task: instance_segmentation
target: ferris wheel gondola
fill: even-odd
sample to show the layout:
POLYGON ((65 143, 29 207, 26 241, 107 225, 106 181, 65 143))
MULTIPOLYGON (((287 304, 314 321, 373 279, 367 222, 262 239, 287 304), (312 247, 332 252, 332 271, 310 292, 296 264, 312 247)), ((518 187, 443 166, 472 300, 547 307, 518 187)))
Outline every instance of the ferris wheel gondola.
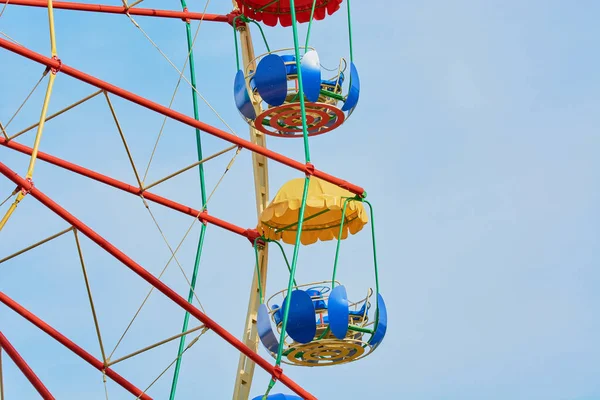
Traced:
MULTIPOLYGON (((329 280, 298 285, 292 275, 293 284, 291 290, 285 289, 278 292, 262 303, 258 310, 257 322, 260 341, 272 356, 283 355, 287 364, 311 367, 334 365, 356 361, 372 353, 383 341, 387 328, 387 309, 383 297, 379 292, 378 273, 374 231, 372 232, 376 286, 375 291, 369 288, 365 297, 356 301, 350 301, 345 286, 336 280, 341 241, 347 238, 349 233, 356 235, 369 222, 364 203, 370 204, 345 190, 313 177, 310 181, 300 241, 305 245, 311 245, 319 240, 326 241, 334 239, 338 241, 333 268, 333 279, 329 280), (288 313, 287 324, 284 328, 286 308, 288 313)), ((257 228, 263 241, 277 243, 283 254, 285 262, 288 263, 283 247, 277 242, 292 243, 297 235, 298 213, 302 195, 302 178, 286 182, 269 205, 261 214, 257 228)), ((373 230, 372 208, 370 224, 373 230)), ((255 251, 259 245, 258 239, 255 243, 255 251)))
MULTIPOLYGON (((279 23, 282 26, 287 27, 292 25, 290 0, 236 0, 239 8, 246 17, 262 22, 268 26, 275 26, 279 23)), ((310 22, 311 14, 314 6, 314 13, 313 18, 317 20, 323 20, 327 15, 331 15, 338 11, 343 0, 295 0, 295 7, 296 21, 300 23, 310 22)))

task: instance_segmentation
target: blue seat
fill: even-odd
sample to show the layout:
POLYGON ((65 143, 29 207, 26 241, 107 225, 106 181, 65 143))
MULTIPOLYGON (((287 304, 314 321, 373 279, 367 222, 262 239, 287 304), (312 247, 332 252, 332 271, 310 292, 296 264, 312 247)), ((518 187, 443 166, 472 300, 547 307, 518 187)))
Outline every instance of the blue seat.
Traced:
POLYGON ((273 307, 274 310, 276 310, 273 315, 275 322, 277 326, 282 323, 283 317, 283 312, 281 308, 278 304, 274 304, 273 307))
MULTIPOLYGON (((296 59, 294 55, 282 55, 281 57, 286 65, 286 72, 288 76, 293 75, 297 75, 297 70, 296 59)), ((339 83, 337 77, 333 79, 329 80, 322 80, 320 84, 327 86, 331 86, 335 87, 337 84, 342 85, 344 81, 344 75, 342 71, 339 78, 339 83)))
POLYGON ((315 310, 326 310, 327 308, 326 302, 323 300, 321 292, 318 290, 312 289, 310 289, 306 291, 308 295, 312 298, 313 298, 313 302, 315 307, 315 310), (316 296, 319 299, 315 299, 316 296))
MULTIPOLYGON (((353 319, 359 319, 365 317, 368 313, 368 309, 370 309, 370 303, 364 303, 360 309, 355 311, 351 310, 349 312, 349 316, 353 319)), ((275 322, 278 327, 282 323, 283 319, 283 311, 279 305, 274 304, 272 309, 276 310, 273 314, 275 322)), ((324 300, 318 300, 314 302, 316 310, 326 310, 327 308, 326 304, 324 300)), ((308 290, 307 293, 311 296, 320 296, 320 292, 317 290, 308 290)), ((328 324, 329 320, 328 315, 322 316, 324 324, 328 324)))
MULTIPOLYGON (((315 310, 319 311, 326 310, 327 306, 326 301, 322 299, 322 295, 320 291, 312 289, 310 290, 306 290, 306 293, 313 299, 313 303, 315 308, 315 310), (318 299, 314 299, 314 297, 318 297, 318 299)), ((273 314, 274 320, 278 327, 282 322, 283 320, 283 310, 278 304, 274 304, 272 308, 273 310, 277 310, 273 314)))
POLYGON ((365 302, 361 308, 359 310, 355 311, 350 310, 349 313, 350 317, 354 319, 358 318, 362 318, 368 314, 368 308, 370 308, 370 303, 365 302))
MULTIPOLYGON (((302 400, 302 398, 294 395, 282 394, 273 394, 268 396, 267 395, 267 400, 302 400)), ((265 395, 261 395, 254 398, 252 399, 255 400, 262 400, 264 396, 265 395)))
POLYGON ((345 77, 343 72, 341 72, 339 78, 339 82, 337 78, 337 77, 333 79, 329 80, 322 80, 322 85, 326 86, 335 87, 337 83, 338 84, 341 86, 343 84, 345 77))
MULTIPOLYGON (((282 55, 280 56, 284 63, 287 77, 296 76, 298 71, 296 61, 296 56, 287 54, 289 55, 282 55)), ((345 77, 343 72, 341 72, 338 81, 338 77, 331 79, 325 79, 321 80, 321 85, 323 90, 334 92, 337 85, 341 86, 343 84, 345 77)), ((257 89, 254 76, 250 80, 250 88, 254 93, 257 89)), ((251 74, 254 71, 250 71, 251 74)))
POLYGON ((281 57, 286 65, 286 71, 288 76, 291 75, 297 75, 297 70, 296 59, 294 55, 282 55, 281 57))

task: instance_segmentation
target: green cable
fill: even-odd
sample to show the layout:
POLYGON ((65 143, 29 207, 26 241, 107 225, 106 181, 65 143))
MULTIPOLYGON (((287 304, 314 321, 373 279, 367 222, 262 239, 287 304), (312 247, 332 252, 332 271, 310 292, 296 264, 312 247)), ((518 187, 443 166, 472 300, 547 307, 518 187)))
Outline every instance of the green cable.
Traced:
POLYGON ((262 7, 257 10, 257 12, 261 12, 262 11, 271 5, 272 5, 278 2, 280 0, 272 0, 272 1, 268 3, 262 7))
POLYGON ((347 0, 348 20, 349 39, 350 51, 350 61, 353 62, 353 53, 352 34, 351 14, 350 7, 350 0, 347 0))
POLYGON ((263 30, 261 26, 256 21, 252 20, 247 17, 243 15, 237 15, 233 20, 232 24, 233 28, 236 57, 237 70, 241 69, 240 68, 239 49, 237 35, 237 30, 236 28, 237 24, 237 20, 239 19, 247 24, 247 23, 251 22, 255 24, 259 29, 264 42, 266 48, 269 53, 271 52, 270 47, 267 40, 263 30))
MULTIPOLYGON (((276 362, 277 367, 281 364, 282 353, 286 332, 289 311, 291 303, 291 298, 290 296, 292 291, 294 280, 297 264, 298 256, 300 245, 300 241, 304 216, 308 194, 308 190, 310 182, 310 177, 306 176, 305 180, 302 203, 299 213, 299 221, 293 256, 289 282, 288 284, 287 295, 288 299, 285 303, 280 339, 280 340, 276 362)), ((293 8, 293 0, 290 0, 292 3, 293 8)))
POLYGON ((240 63, 239 56, 238 43, 236 26, 237 20, 239 17, 240 16, 236 16, 233 20, 232 26, 233 26, 234 41, 235 45, 236 56, 236 60, 237 70, 240 70, 240 63))
MULTIPOLYGON (((198 102, 196 88, 196 79, 194 58, 193 53, 191 27, 190 23, 186 21, 186 28, 189 58, 189 63, 192 91, 194 118, 199 121, 198 102)), ((207 225, 202 224, 198 243, 190 289, 188 296, 188 303, 192 304, 197 280, 200 262, 207 225)), ((174 400, 180 371, 186 336, 182 336, 180 340, 177 359, 170 394, 170 400, 174 400)), ((203 164, 199 164, 199 172, 203 209, 206 205, 206 193, 203 164)), ((196 128, 196 140, 198 160, 202 160, 202 147, 200 130, 196 128)), ((189 322, 190 314, 186 310, 182 329, 182 333, 187 331, 189 322)), ((187 6, 185 0, 181 0, 182 9, 186 10, 187 6)))
POLYGON ((379 293, 379 286, 378 265, 377 258, 376 243, 375 234, 374 213, 373 208, 370 202, 366 200, 363 200, 364 203, 368 204, 370 209, 371 225, 373 248, 373 253, 375 273, 376 285, 376 291, 378 295, 379 293))
MULTIPOLYGON (((373 253, 375 274, 376 286, 376 294, 379 295, 379 284, 378 267, 377 258, 376 243, 375 234, 374 213, 373 208, 370 202, 366 200, 362 200, 369 205, 371 221, 372 233, 373 253)), ((373 329, 374 333, 377 330, 379 322, 379 305, 378 303, 375 320, 375 324, 373 329)), ((378 301, 378 295, 377 297, 377 303, 378 301)))
POLYGON ((337 271, 338 263, 339 258, 340 246, 342 239, 343 230, 348 202, 355 199, 347 198, 344 202, 339 232, 337 240, 336 250, 334 264, 332 279, 332 289, 334 288, 337 271))
MULTIPOLYGON (((258 248, 258 241, 262 240, 268 243, 275 243, 280 249, 289 272, 291 273, 291 267, 282 245, 278 242, 274 240, 263 238, 265 237, 260 237, 254 240, 254 245, 255 255, 256 269, 258 280, 259 297, 260 297, 261 304, 264 303, 264 299, 262 285, 262 280, 259 267, 258 248)), ((297 286, 295 279, 294 280, 294 285, 297 286)))
POLYGON ((291 16, 294 41, 294 45, 296 61, 298 85, 300 98, 300 104, 302 120, 303 133, 304 139, 305 159, 306 163, 310 163, 310 153, 308 139, 308 129, 306 119, 306 113, 305 102, 302 78, 301 62, 299 49, 298 32, 296 19, 295 0, 290 0, 291 16))
MULTIPOLYGON (((287 266, 289 272, 291 273, 291 267, 289 262, 282 245, 277 241, 273 240, 268 240, 269 242, 277 244, 281 251, 285 262, 287 266)), ((297 283, 294 277, 294 285, 297 286, 297 283)))
POLYGON ((255 24, 259 29, 266 47, 267 51, 268 52, 270 53, 271 51, 267 41, 266 37, 262 28, 258 22, 246 18, 248 21, 245 22, 251 22, 255 24))
MULTIPOLYGON (((295 4, 294 0, 290 0, 290 4, 295 53, 297 70, 303 130, 305 155, 306 164, 310 162, 310 153, 308 141, 308 130, 306 120, 306 114, 304 94, 302 80, 302 76, 298 38, 295 4)), ((291 296, 297 265, 298 256, 306 206, 310 181, 310 176, 306 176, 305 181, 301 206, 299 212, 299 220, 293 255, 289 283, 288 281, 287 297, 291 296)), ((286 332, 289 311, 291 303, 291 299, 285 303, 279 346, 276 361, 278 367, 281 363, 283 348, 286 332)))
POLYGON ((310 35, 312 25, 316 6, 316 1, 318 0, 313 0, 309 24, 308 26, 306 39, 305 46, 305 53, 306 53, 308 48, 310 35))

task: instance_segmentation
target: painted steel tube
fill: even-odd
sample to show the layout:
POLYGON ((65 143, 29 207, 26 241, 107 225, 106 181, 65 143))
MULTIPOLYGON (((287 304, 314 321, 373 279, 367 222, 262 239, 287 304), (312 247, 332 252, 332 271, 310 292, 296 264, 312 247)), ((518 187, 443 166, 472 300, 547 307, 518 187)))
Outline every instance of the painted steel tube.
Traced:
MULTIPOLYGON (((227 15, 207 14, 196 12, 192 12, 150 9, 134 7, 127 9, 123 6, 116 6, 97 4, 90 4, 73 2, 53 1, 53 8, 78 11, 94 12, 116 14, 126 14, 127 12, 131 15, 182 19, 199 20, 215 22, 229 22, 229 18, 227 15)), ((47 0, 0 0, 0 4, 7 3, 10 5, 15 5, 36 7, 47 8, 48 4, 47 0)))
POLYGON ((39 63, 57 69, 66 74, 98 88, 106 91, 149 109, 207 133, 225 140, 295 169, 322 179, 347 190, 361 197, 365 192, 363 188, 316 169, 310 164, 304 164, 229 133, 178 112, 106 82, 73 68, 21 46, 4 39, 0 39, 0 46, 8 50, 39 63))
POLYGON ((0 173, 4 175, 9 179, 63 219, 134 272, 204 324, 208 328, 212 330, 230 344, 246 355, 267 372, 278 379, 282 383, 301 397, 312 400, 316 398, 283 373, 281 369, 272 365, 265 359, 256 353, 225 329, 178 294, 168 286, 130 258, 101 236, 67 211, 18 174, 0 162, 0 173))
POLYGON ((0 301, 17 313, 76 354, 81 358, 100 371, 105 371, 105 374, 129 392, 137 396, 141 395, 140 399, 151 400, 153 399, 146 394, 142 394, 143 392, 110 368, 104 368, 103 362, 95 358, 90 354, 35 315, 26 309, 2 292, 0 292, 0 301))
MULTIPOLYGON (((39 152, 37 158, 70 171, 132 194, 137 195, 141 194, 141 190, 137 187, 85 168, 75 164, 43 152, 39 152)), ((212 216, 205 212, 200 213, 200 211, 168 199, 150 192, 143 192, 145 198, 148 200, 193 217, 200 215, 199 219, 206 222, 220 227, 242 236, 248 237, 249 230, 212 216)), ((0 145, 7 147, 27 155, 31 155, 32 148, 13 141, 9 141, 0 136, 0 145)))
POLYGON ((3 334, 0 330, 0 349, 6 352, 6 353, 17 366, 44 400, 55 400, 55 398, 33 371, 22 357, 3 334))

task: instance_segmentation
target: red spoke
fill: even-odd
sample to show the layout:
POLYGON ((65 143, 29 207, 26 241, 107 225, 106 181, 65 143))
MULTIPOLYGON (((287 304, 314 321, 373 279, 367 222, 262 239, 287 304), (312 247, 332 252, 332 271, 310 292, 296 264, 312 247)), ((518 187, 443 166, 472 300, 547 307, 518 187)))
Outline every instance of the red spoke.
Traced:
POLYGON ((220 138, 264 156, 287 166, 329 182, 360 196, 364 195, 365 191, 362 187, 358 186, 314 168, 312 164, 305 164, 258 145, 212 126, 180 113, 121 88, 108 83, 62 63, 61 61, 49 58, 26 48, 0 38, 0 46, 8 50, 39 63, 59 70, 68 75, 149 109, 212 135, 220 138))
MULTIPOLYGON (((229 18, 227 15, 205 14, 197 12, 162 10, 132 7, 128 9, 123 6, 117 6, 71 2, 53 1, 53 9, 61 9, 79 11, 119 14, 126 14, 144 16, 184 19, 209 21, 216 22, 229 22, 229 18)), ((39 7, 47 8, 48 4, 47 0, 0 0, 0 4, 5 3, 12 5, 39 7)))
POLYGON ((55 398, 45 386, 42 382, 4 335, 0 330, 0 351, 4 350, 21 371, 27 378, 44 400, 54 400, 55 398))
MULTIPOLYGON (((213 320, 179 295, 172 289, 134 261, 97 233, 75 217, 19 175, 4 164, 0 162, 0 172, 71 225, 130 269, 135 273, 200 321, 208 328, 212 330, 226 341, 255 362, 259 366, 304 399, 317 399, 282 372, 281 368, 272 365, 213 320)), ((0 302, 6 296, 0 293, 0 302)))

